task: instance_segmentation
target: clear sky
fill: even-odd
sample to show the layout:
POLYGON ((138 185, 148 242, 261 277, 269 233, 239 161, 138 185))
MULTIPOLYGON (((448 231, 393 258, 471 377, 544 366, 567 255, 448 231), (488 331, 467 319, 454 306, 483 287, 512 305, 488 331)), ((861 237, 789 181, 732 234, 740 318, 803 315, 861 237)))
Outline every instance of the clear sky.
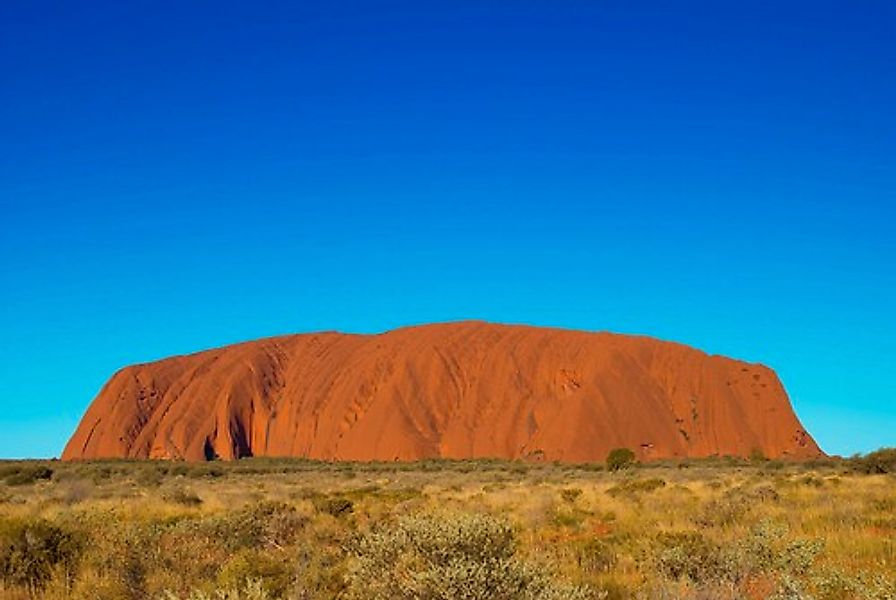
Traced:
POLYGON ((775 367, 805 425, 827 452, 849 454, 896 443, 896 4, 892 2, 593 2, 584 0, 400 2, 53 2, 9 0, 0 8, 0 456, 56 456, 103 382, 120 366, 266 335, 327 329, 370 333, 406 324, 467 318, 647 334, 775 367))

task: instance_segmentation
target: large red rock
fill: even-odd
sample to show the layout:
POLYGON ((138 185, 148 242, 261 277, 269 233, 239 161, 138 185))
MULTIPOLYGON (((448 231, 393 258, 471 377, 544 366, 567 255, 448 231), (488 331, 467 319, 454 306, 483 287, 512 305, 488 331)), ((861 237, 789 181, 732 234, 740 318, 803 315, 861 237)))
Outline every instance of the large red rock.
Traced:
POLYGON ((333 460, 410 460, 433 457, 491 457, 575 461, 602 461, 613 447, 629 447, 642 459, 761 453, 769 457, 807 458, 823 454, 793 413, 786 393, 774 372, 766 367, 707 354, 683 345, 643 337, 471 322, 404 328, 377 335, 353 335, 327 332, 265 339, 124 368, 103 387, 63 452, 63 460, 122 457, 200 460, 254 456, 291 456, 333 460))

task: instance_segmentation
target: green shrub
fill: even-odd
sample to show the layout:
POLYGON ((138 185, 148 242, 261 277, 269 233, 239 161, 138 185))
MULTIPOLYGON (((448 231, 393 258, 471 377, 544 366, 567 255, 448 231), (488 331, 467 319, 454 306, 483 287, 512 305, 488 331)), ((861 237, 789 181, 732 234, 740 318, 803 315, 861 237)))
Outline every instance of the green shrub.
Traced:
POLYGON ((556 584, 539 570, 515 559, 516 541, 514 530, 507 522, 483 515, 462 514, 453 516, 413 516, 402 519, 395 525, 370 531, 355 540, 350 549, 352 559, 348 572, 349 597, 354 598, 393 600, 408 599, 448 600, 575 599, 589 597, 584 589, 556 584))
POLYGON ((172 465, 168 470, 168 474, 174 477, 185 477, 189 474, 191 469, 189 465, 182 463, 178 463, 172 465))
POLYGON ((583 493, 581 489, 577 488, 567 488, 560 491, 561 497, 565 501, 570 503, 574 503, 583 493))
POLYGON ((594 598, 602 600, 631 600, 634 598, 642 598, 646 596, 637 596, 631 585, 622 579, 613 575, 601 577, 600 581, 596 584, 594 598))
POLYGON ((285 503, 272 501, 263 501, 215 518, 208 521, 206 529, 216 538, 226 541, 227 547, 233 549, 262 547, 267 548, 278 548, 292 544, 308 523, 308 517, 298 513, 294 507, 285 503))
POLYGON ((141 487, 158 487, 164 480, 166 471, 153 465, 151 465, 138 469, 134 475, 135 480, 141 487))
POLYGON ((739 487, 728 490, 719 498, 715 498, 706 503, 698 513, 691 518, 695 524, 701 527, 726 527, 741 522, 758 507, 765 503, 772 503, 780 501, 780 495, 772 486, 762 485, 752 489, 739 487))
POLYGON ((217 465, 204 464, 206 465, 201 465, 191 468, 187 474, 188 477, 193 478, 201 478, 216 479, 224 476, 225 472, 223 468, 217 465))
POLYGON ((606 460, 608 470, 613 471, 617 471, 628 468, 634 465, 636 457, 633 451, 627 448, 617 448, 610 451, 606 460))
POLYGON ((231 557, 222 567, 217 578, 218 584, 225 589, 238 589, 247 585, 247 582, 254 582, 263 588, 265 592, 276 598, 284 598, 292 581, 292 574, 288 560, 284 560, 273 552, 254 549, 246 549, 231 557))
POLYGON ((202 499, 194 492, 179 486, 170 489, 163 493, 163 499, 169 502, 191 507, 199 506, 202 502, 202 499))
POLYGON ((557 508, 551 512, 551 523, 557 527, 579 529, 588 515, 585 511, 578 510, 573 507, 567 507, 565 508, 557 508))
POLYGON ((354 511, 354 506, 352 501, 346 498, 338 496, 322 497, 313 499, 313 504, 318 511, 336 517, 341 517, 350 514, 354 511))
POLYGON ((730 553, 729 563, 736 566, 739 572, 751 574, 760 573, 777 573, 790 576, 802 576, 806 574, 823 548, 823 542, 819 540, 797 539, 788 539, 788 529, 786 525, 769 521, 762 521, 751 530, 749 535, 736 545, 730 553))
POLYGON ((853 574, 848 574, 835 569, 825 569, 811 577, 811 583, 814 599, 819 600, 849 600, 853 599, 872 600, 891 600, 896 597, 896 582, 881 575, 869 576, 863 573, 853 574))
POLYGON ((11 470, 5 478, 5 484, 12 486, 25 485, 37 482, 51 479, 53 474, 53 470, 45 466, 25 466, 11 470))
POLYGON ((896 448, 882 448, 878 450, 862 456, 857 456, 850 459, 851 467, 856 471, 868 474, 877 474, 896 473, 896 448))
POLYGON ((43 520, 35 521, 10 521, 0 522, 0 576, 6 583, 33 589, 41 589, 59 567, 71 572, 81 552, 82 544, 79 536, 43 520))
POLYGON ((244 586, 220 589, 211 594, 196 590, 188 596, 181 596, 169 591, 162 596, 162 600, 272 600, 272 596, 268 593, 260 581, 248 581, 244 586))
POLYGON ((607 494, 614 497, 626 495, 634 496, 640 493, 648 493, 666 486, 666 482, 662 479, 656 478, 650 478, 648 479, 636 479, 623 482, 614 486, 607 490, 607 494))
POLYGON ((724 577, 720 555, 719 547, 707 539, 702 533, 695 531, 684 531, 682 532, 663 532, 657 535, 655 541, 656 548, 653 553, 653 567, 661 574, 670 580, 688 579, 695 582, 704 582, 717 580, 724 577))
POLYGON ((581 570, 588 574, 607 573, 617 564, 617 553, 614 547, 609 543, 599 538, 591 538, 579 544, 576 554, 578 564, 581 570))
POLYGON ((761 449, 757 447, 752 449, 749 455, 750 461, 754 463, 763 463, 768 460, 764 453, 761 449))
POLYGON ((94 577, 81 577, 72 593, 71 598, 86 598, 101 600, 118 600, 150 597, 146 579, 151 578, 156 556, 153 551, 157 546, 160 529, 151 523, 131 522, 118 515, 102 512, 97 512, 79 517, 79 525, 83 531, 89 532, 89 543, 85 547, 79 563, 81 574, 94 573, 94 577))

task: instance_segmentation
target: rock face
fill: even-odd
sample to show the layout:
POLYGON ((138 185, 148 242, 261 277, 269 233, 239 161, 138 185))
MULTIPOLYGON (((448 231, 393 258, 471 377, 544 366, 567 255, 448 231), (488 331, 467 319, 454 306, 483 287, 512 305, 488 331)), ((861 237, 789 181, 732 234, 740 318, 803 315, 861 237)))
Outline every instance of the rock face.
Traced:
POLYGON ((404 328, 377 335, 352 335, 328 332, 270 338, 124 368, 112 377, 89 408, 61 456, 64 460, 119 457, 201 460, 264 456, 290 456, 332 460, 411 460, 433 457, 457 458, 493 457, 580 462, 604 460, 610 449, 631 447, 641 459, 749 454, 757 450, 769 457, 811 458, 823 454, 793 413, 786 393, 773 370, 650 338, 476 322, 464 322, 404 328))

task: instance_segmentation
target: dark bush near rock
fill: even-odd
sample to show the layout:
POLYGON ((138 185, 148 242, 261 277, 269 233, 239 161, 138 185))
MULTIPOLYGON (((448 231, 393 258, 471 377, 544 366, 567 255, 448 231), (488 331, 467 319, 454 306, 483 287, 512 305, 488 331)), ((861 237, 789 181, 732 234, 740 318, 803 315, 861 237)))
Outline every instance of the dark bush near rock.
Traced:
POLYGON ((612 450, 611 450, 607 457, 607 468, 611 471, 616 471, 631 467, 635 462, 636 457, 633 451, 627 448, 617 448, 612 450))

